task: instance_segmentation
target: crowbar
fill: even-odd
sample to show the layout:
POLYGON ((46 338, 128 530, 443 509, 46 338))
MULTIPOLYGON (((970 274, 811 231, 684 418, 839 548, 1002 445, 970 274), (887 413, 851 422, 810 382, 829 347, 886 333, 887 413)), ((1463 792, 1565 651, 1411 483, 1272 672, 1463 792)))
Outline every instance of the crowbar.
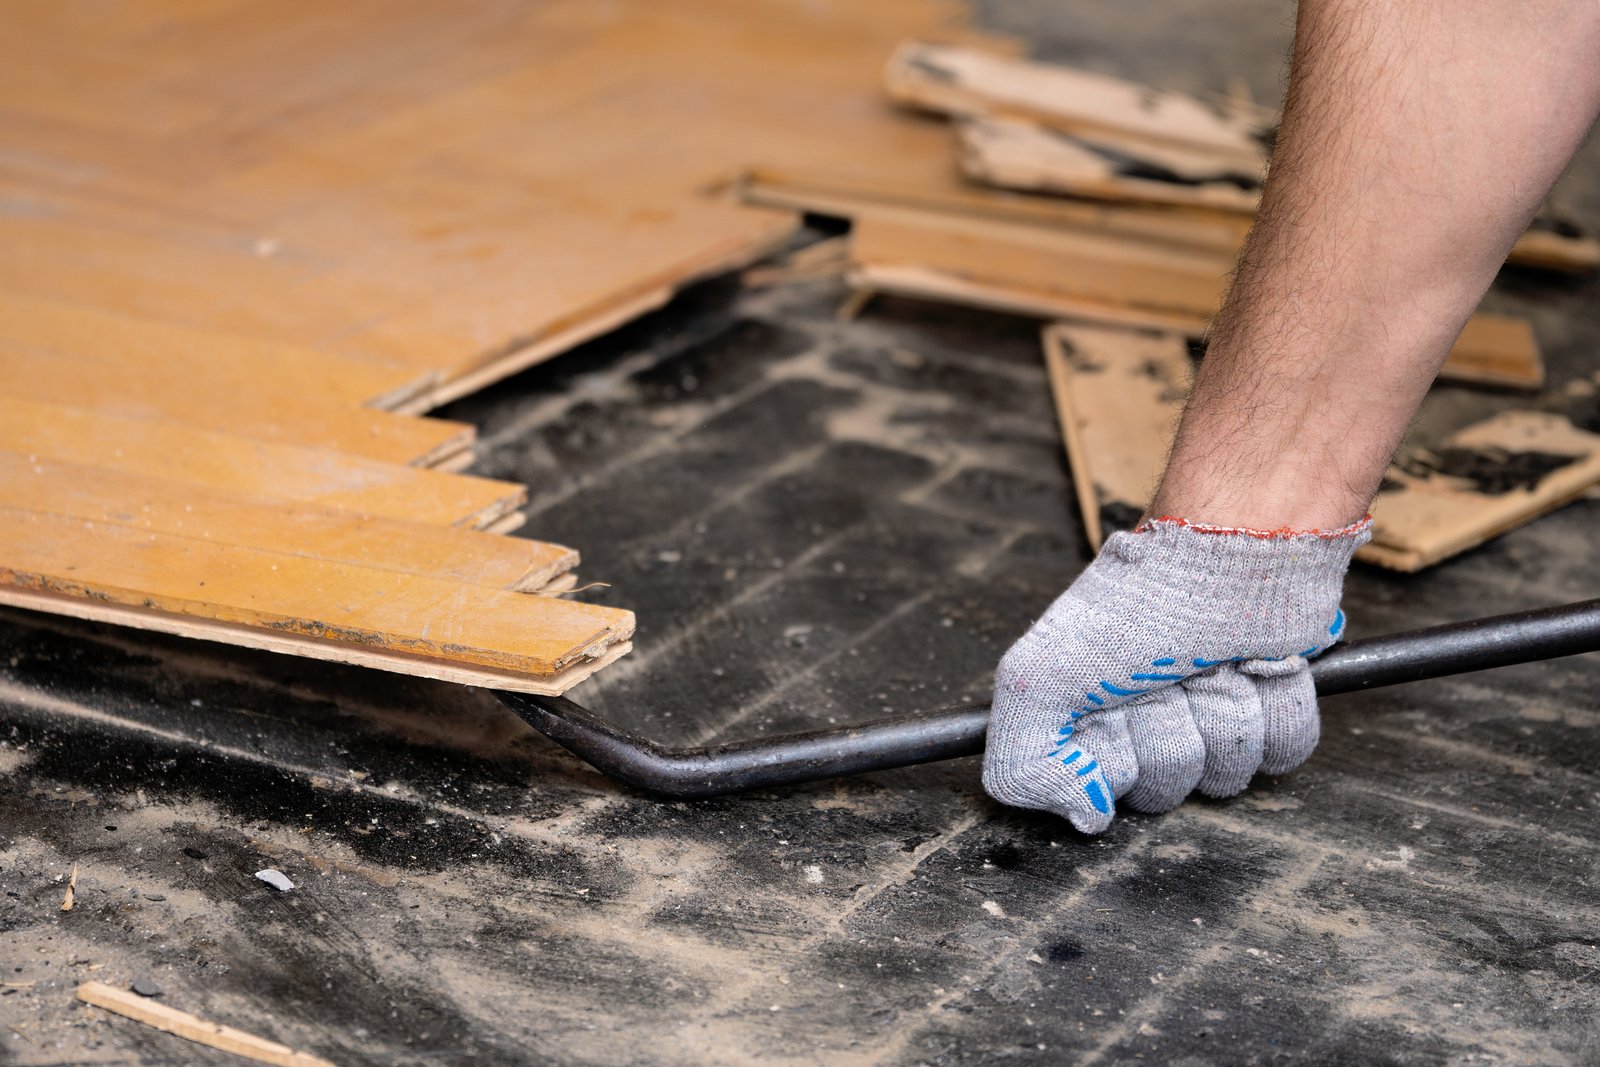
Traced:
MULTIPOLYGON (((978 704, 876 720, 856 725, 704 747, 668 748, 614 728, 567 698, 496 691, 496 695, 526 722, 609 777, 640 790, 670 798, 697 798, 801 783, 982 753, 990 708, 978 704)), ((1317 693, 1324 696, 1452 675, 1600 650, 1600 598, 1561 606, 1509 614, 1339 644, 1311 662, 1317 693)))

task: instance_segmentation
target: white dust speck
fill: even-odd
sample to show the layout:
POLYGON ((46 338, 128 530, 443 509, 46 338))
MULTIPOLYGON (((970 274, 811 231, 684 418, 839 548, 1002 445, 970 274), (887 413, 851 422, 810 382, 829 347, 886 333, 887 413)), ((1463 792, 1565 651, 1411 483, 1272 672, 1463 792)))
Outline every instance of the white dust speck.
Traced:
POLYGON ((1377 869, 1382 868, 1398 870, 1408 868, 1411 860, 1415 858, 1415 852, 1411 847, 1401 846, 1384 855, 1394 855, 1395 859, 1380 859, 1368 861, 1365 865, 1368 869, 1377 869))
POLYGON ((804 866, 803 871, 806 882, 810 884, 822 884, 824 880, 823 872, 818 864, 804 866))

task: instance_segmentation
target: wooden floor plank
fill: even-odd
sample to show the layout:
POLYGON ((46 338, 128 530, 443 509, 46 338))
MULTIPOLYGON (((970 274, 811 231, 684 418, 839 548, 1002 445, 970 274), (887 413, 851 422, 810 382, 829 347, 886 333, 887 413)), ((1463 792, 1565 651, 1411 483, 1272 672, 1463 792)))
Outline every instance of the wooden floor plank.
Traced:
POLYGON ((1373 505, 1373 541, 1357 557, 1396 570, 1417 571, 1485 542, 1583 496, 1600 481, 1600 436, 1575 427, 1566 417, 1546 412, 1513 409, 1461 430, 1432 449, 1402 452, 1373 505))
POLYGON ((1057 324, 1043 331, 1045 358, 1089 548, 1099 551, 1108 526, 1125 529, 1134 524, 1156 487, 1193 372, 1186 339, 1178 335, 1057 324))
POLYGON ((526 499, 526 489, 517 484, 373 461, 310 448, 269 443, 171 423, 108 416, 82 408, 43 403, 0 395, 0 449, 38 458, 95 466, 111 471, 162 478, 270 498, 286 499, 397 519, 442 525, 485 526, 515 512, 526 499))
MULTIPOLYGON (((1424 569, 1535 519, 1582 496, 1600 482, 1600 436, 1578 429, 1565 416, 1515 409, 1462 430, 1432 448, 1411 448, 1398 456, 1372 506, 1373 540, 1356 553, 1356 559, 1403 572, 1424 569)), ((1079 504, 1092 548, 1099 549, 1105 527, 1129 529, 1144 511, 1163 468, 1188 389, 1190 360, 1182 337, 1057 324, 1044 330, 1045 354, 1079 504)))
POLYGON ((578 552, 564 546, 454 527, 406 521, 245 494, 225 488, 181 482, 133 472, 0 452, 0 506, 51 514, 92 523, 184 537, 450 581, 530 592, 539 591, 578 564, 578 552))
POLYGON ((363 405, 388 409, 404 404, 433 383, 365 361, 343 358, 325 351, 215 330, 190 327, 113 312, 104 307, 33 297, 0 288, 0 343, 20 350, 54 353, 103 366, 126 365, 152 368, 155 373, 176 375, 192 385, 192 391, 227 394, 266 390, 280 394, 285 388, 351 406, 363 405))
POLYGON ((454 684, 558 696, 631 651, 631 642, 621 641, 602 647, 593 657, 582 659, 551 675, 533 675, 396 652, 254 626, 228 623, 189 615, 175 615, 145 607, 130 607, 105 601, 11 587, 0 582, 0 605, 246 648, 390 672, 454 684))
POLYGON ((103 415, 155 420, 259 440, 325 450, 386 463, 430 467, 469 451, 476 430, 468 424, 420 418, 356 406, 302 391, 296 383, 278 376, 243 386, 226 375, 162 360, 139 362, 81 360, 71 354, 20 351, 8 343, 0 325, 0 374, 7 396, 78 407, 103 415))
MULTIPOLYGON (((993 221, 943 212, 878 210, 858 220, 852 230, 852 278, 857 286, 929 298, 971 303, 1035 315, 1202 335, 1222 300, 1232 263, 1216 254, 1155 241, 993 221)), ((1468 321, 1439 374, 1443 379, 1534 389, 1544 381, 1543 360, 1530 326, 1520 319, 1479 314, 1468 321)))
POLYGON ((0 586, 258 628, 501 671, 549 676, 630 637, 634 618, 623 610, 381 570, 111 525, 87 525, 80 519, 0 507, 0 586))

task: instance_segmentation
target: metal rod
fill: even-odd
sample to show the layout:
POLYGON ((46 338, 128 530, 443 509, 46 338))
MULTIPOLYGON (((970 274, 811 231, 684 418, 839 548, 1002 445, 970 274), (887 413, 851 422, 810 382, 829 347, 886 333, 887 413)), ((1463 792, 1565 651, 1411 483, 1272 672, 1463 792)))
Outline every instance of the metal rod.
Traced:
MULTIPOLYGON (((860 725, 703 747, 669 749, 609 726, 569 699, 498 691, 497 695, 528 723, 605 774, 632 787, 668 797, 693 798, 786 785, 977 754, 982 752, 990 709, 982 706, 958 707, 868 722, 860 725)), ((1600 650, 1600 598, 1558 607, 1504 615, 1346 643, 1313 660, 1311 668, 1318 693, 1324 696, 1600 650)))

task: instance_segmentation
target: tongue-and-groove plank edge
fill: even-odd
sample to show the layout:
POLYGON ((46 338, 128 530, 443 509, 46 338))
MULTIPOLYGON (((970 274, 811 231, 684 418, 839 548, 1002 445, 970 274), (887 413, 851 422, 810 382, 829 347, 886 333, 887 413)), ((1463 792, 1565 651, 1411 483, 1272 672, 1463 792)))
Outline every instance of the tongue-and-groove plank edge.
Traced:
POLYGON ((175 535, 13 508, 0 508, 0 586, 18 600, 77 601, 80 615, 91 607, 130 609, 118 621, 138 617, 157 629, 177 618, 220 624, 233 636, 238 628, 333 645, 317 658, 340 658, 334 650, 360 651, 416 666, 480 668, 495 674, 495 685, 512 676, 528 676, 548 686, 572 667, 583 669, 627 641, 633 630, 633 614, 618 609, 175 535))

